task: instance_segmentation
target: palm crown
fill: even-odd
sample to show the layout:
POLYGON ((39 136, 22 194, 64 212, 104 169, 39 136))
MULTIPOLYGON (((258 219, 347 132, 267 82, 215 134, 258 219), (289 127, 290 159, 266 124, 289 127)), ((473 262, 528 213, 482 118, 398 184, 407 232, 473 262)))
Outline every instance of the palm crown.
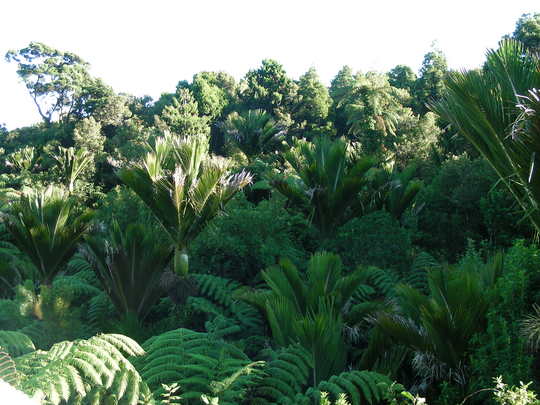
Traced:
POLYGON ((318 137, 312 143, 302 140, 298 141, 293 149, 285 153, 285 158, 295 172, 297 179, 276 179, 274 184, 278 191, 294 202, 310 207, 313 222, 319 229, 323 237, 327 237, 339 226, 356 216, 361 214, 363 208, 359 198, 359 192, 368 184, 367 171, 376 165, 376 159, 369 157, 360 157, 357 150, 343 139, 331 140, 325 137, 318 137))
POLYGON ((176 273, 184 277, 188 274, 188 255, 187 250, 190 243, 218 213, 221 208, 241 189, 251 181, 251 176, 245 172, 229 175, 230 164, 226 159, 209 155, 209 141, 205 135, 195 135, 187 137, 174 137, 169 135, 157 139, 155 146, 146 156, 141 164, 119 171, 119 178, 135 192, 151 210, 175 245, 174 268, 176 273))
POLYGON ((90 211, 79 212, 75 209, 74 200, 67 196, 63 190, 52 186, 44 190, 32 190, 22 194, 19 200, 12 203, 11 208, 7 216, 7 228, 13 237, 18 248, 28 255, 37 270, 42 284, 50 285, 54 278, 75 252, 78 243, 89 229, 92 215, 90 211))

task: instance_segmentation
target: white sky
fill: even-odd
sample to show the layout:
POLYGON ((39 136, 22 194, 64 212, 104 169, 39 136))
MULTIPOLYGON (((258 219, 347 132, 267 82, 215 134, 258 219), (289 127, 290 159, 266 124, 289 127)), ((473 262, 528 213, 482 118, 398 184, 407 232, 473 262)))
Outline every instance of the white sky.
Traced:
POLYGON ((332 0, 143 0, 0 0, 0 123, 6 123, 9 129, 39 121, 36 110, 24 86, 18 82, 14 65, 7 64, 2 57, 8 49, 20 49, 32 41, 39 41, 62 50, 72 51, 91 63, 93 75, 101 78, 119 92, 157 97, 162 93, 174 91, 178 80, 191 80, 194 73, 204 70, 224 70, 239 79, 249 70, 258 67, 263 58, 273 58, 282 63, 291 77, 297 78, 312 66, 316 68, 323 81, 328 84, 342 66, 348 64, 355 70, 387 71, 398 64, 406 64, 417 70, 434 39, 446 55, 451 68, 476 67, 481 63, 486 49, 495 46, 502 35, 513 32, 516 20, 524 13, 540 11, 540 0, 430 0, 332 0))

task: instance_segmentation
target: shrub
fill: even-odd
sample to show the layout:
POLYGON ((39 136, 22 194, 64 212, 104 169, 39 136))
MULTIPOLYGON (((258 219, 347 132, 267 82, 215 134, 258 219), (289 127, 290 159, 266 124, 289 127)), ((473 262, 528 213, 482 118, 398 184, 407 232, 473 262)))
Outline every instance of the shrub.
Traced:
POLYGON ((401 270, 408 268, 410 261, 411 240, 409 232, 404 228, 400 227, 399 222, 388 213, 384 211, 377 211, 364 216, 353 219, 340 228, 335 239, 331 243, 331 250, 339 253, 345 265, 351 268, 358 265, 371 265, 383 268, 390 268, 401 270))
POLYGON ((225 214, 215 219, 210 227, 201 233, 191 247, 191 259, 194 272, 203 273, 210 273, 243 282, 254 283, 260 270, 276 263, 280 257, 287 257, 296 263, 303 262, 307 255, 301 243, 309 231, 309 226, 303 217, 289 213, 285 210, 283 200, 275 197, 268 201, 263 201, 257 205, 247 202, 243 196, 239 196, 231 205, 225 214))

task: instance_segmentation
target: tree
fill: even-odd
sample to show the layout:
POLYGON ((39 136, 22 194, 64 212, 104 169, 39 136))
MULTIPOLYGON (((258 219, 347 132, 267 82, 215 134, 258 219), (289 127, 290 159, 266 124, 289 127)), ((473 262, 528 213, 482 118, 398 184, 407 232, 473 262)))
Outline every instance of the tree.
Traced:
POLYGON ((449 75, 445 83, 446 89, 441 100, 432 106, 433 110, 448 121, 486 158, 513 195, 536 230, 540 233, 540 175, 536 169, 537 158, 540 154, 540 95, 536 89, 540 88, 540 61, 528 51, 522 43, 514 40, 506 40, 501 42, 499 49, 488 51, 483 70, 476 70, 460 73, 454 72, 449 75))
POLYGON ((389 82, 391 86, 398 88, 405 89, 411 93, 412 93, 417 79, 416 75, 410 67, 405 65, 396 65, 388 74, 389 82))
POLYGON ((244 88, 241 93, 241 101, 250 109, 262 109, 279 117, 290 113, 291 109, 296 97, 297 91, 297 86, 287 75, 282 65, 275 60, 265 59, 259 69, 249 71, 244 78, 244 88))
POLYGON ((19 200, 12 203, 6 218, 6 225, 14 240, 17 247, 28 256, 34 266, 43 285, 50 286, 54 278, 64 267, 75 251, 79 242, 90 228, 91 212, 87 210, 82 212, 76 209, 74 200, 66 195, 63 190, 51 186, 44 190, 31 190, 22 194, 19 200))
POLYGON ((274 120, 271 115, 263 110, 249 110, 245 112, 234 112, 229 115, 223 124, 223 128, 228 140, 237 146, 246 156, 249 160, 263 153, 277 150, 280 146, 280 142, 284 137, 285 130, 278 124, 274 120))
POLYGON ((332 81, 329 90, 329 94, 332 100, 329 116, 335 127, 339 136, 343 136, 347 135, 347 123, 348 119, 345 110, 345 101, 348 97, 354 86, 355 80, 352 70, 349 66, 344 66, 332 81))
POLYGON ((64 180, 66 188, 70 194, 74 192, 77 179, 79 178, 84 171, 93 161, 91 154, 86 149, 78 149, 76 150, 72 147, 68 148, 60 147, 58 149, 58 153, 53 155, 53 159, 55 160, 64 180))
POLYGON ((347 117, 348 135, 360 143, 364 152, 370 154, 379 154, 394 150, 393 146, 396 142, 396 129, 403 116, 408 112, 404 104, 409 100, 409 95, 406 90, 394 88, 389 84, 388 79, 385 75, 370 72, 365 75, 357 75, 354 84, 346 98, 342 100, 342 105, 347 117))
POLYGON ((540 13, 535 13, 533 14, 523 14, 517 22, 515 30, 512 36, 515 39, 523 43, 531 52, 535 52, 540 55, 540 13))
POLYGON ((415 100, 415 113, 424 114, 428 111, 427 103, 431 103, 440 99, 442 95, 444 87, 444 78, 448 71, 446 58, 441 50, 434 48, 425 55, 420 71, 420 76, 417 81, 414 92, 415 100))
POLYGON ((437 117, 434 113, 430 112, 423 115, 417 115, 409 108, 407 107, 401 110, 396 123, 395 136, 390 138, 386 144, 388 157, 398 168, 403 168, 417 160, 427 160, 433 151, 433 149, 437 144, 442 131, 437 122, 437 117))
POLYGON ((301 76, 298 82, 298 99, 294 108, 293 117, 297 124, 308 129, 317 126, 323 126, 327 119, 331 102, 328 90, 320 81, 315 68, 310 68, 305 74, 301 76))
POLYGON ((171 257, 172 250, 170 245, 162 241, 159 234, 153 226, 139 223, 126 225, 123 229, 115 220, 103 235, 94 235, 87 238, 83 252, 95 271, 102 286, 111 299, 119 314, 126 318, 133 314, 139 321, 143 321, 152 307, 158 300, 162 292, 160 285, 161 276, 171 257))
POLYGON ((174 244, 174 270, 181 278, 188 277, 188 246, 193 240, 218 213, 229 200, 241 189, 251 181, 250 175, 244 172, 232 175, 229 174, 230 163, 224 158, 209 156, 209 139, 203 135, 193 135, 189 136, 177 137, 170 136, 156 139, 155 146, 147 155, 141 164, 119 170, 118 175, 123 182, 135 192, 150 209, 174 244))
POLYGON ((210 130, 208 117, 199 116, 198 105, 189 89, 180 89, 172 99, 172 104, 165 106, 161 114, 156 120, 159 127, 161 123, 165 123, 165 128, 177 134, 188 135, 194 135, 199 134, 208 135, 210 130))
POLYGON ((314 254, 308 263, 307 270, 303 275, 289 260, 281 260, 278 266, 271 267, 262 272, 262 277, 271 290, 261 290, 240 296, 245 300, 258 307, 266 316, 270 325, 274 341, 281 346, 299 343, 308 351, 313 362, 313 386, 344 369, 346 361, 346 350, 342 334, 343 322, 341 312, 361 282, 361 269, 344 275, 340 256, 323 252, 314 254))
POLYGON ((189 87, 198 105, 200 115, 208 116, 212 120, 220 117, 228 106, 235 101, 237 89, 237 86, 234 78, 225 72, 201 72, 194 75, 192 83, 189 87))
POLYGON ((25 84, 41 116, 47 125, 57 118, 65 122, 73 117, 78 118, 88 117, 108 103, 110 97, 115 93, 99 79, 92 78, 88 72, 88 63, 73 53, 60 51, 38 42, 31 42, 28 47, 18 50, 11 50, 7 52, 6 57, 7 62, 16 62, 18 66, 17 73, 25 84))
POLYGON ((273 184, 277 190, 294 203, 298 204, 303 208, 307 208, 309 216, 320 232, 323 239, 330 237, 338 227, 354 217, 362 213, 363 207, 359 199, 359 192, 368 184, 367 171, 376 165, 376 159, 369 157, 361 157, 355 147, 343 139, 331 140, 325 137, 316 137, 312 143, 300 139, 290 151, 285 152, 284 157, 292 168, 296 177, 285 177, 274 179, 273 184))

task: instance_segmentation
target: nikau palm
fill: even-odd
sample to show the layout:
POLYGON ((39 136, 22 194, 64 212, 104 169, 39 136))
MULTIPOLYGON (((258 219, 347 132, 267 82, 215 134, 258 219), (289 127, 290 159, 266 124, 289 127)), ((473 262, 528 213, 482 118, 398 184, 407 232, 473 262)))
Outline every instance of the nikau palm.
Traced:
POLYGON ((92 155, 87 151, 83 149, 78 149, 76 150, 72 147, 69 148, 59 147, 58 154, 52 154, 61 172, 64 179, 65 185, 71 194, 74 190, 76 181, 87 167, 93 162, 92 155))
POLYGON ((364 208, 359 198, 359 193, 368 183, 367 172, 376 165, 376 159, 369 157, 360 157, 357 150, 343 139, 333 141, 324 137, 318 137, 312 143, 302 140, 297 142, 294 148, 285 153, 285 158, 292 168, 298 178, 276 179, 274 185, 278 191, 294 202, 310 208, 312 221, 322 234, 323 238, 331 236, 338 226, 361 214, 364 208))
POLYGON ((475 148, 487 159, 503 181, 508 187, 538 232, 540 232, 540 172, 538 168, 540 156, 540 106, 538 89, 540 88, 540 60, 529 52, 520 42, 512 40, 501 41, 499 49, 488 52, 484 69, 459 73, 451 73, 446 80, 446 89, 442 100, 433 106, 434 111, 452 123, 455 128, 472 143, 475 148))
POLYGON ((317 253, 310 259, 305 277, 289 260, 282 260, 278 266, 272 267, 262 272, 262 276, 270 290, 262 290, 242 295, 241 298, 256 306, 266 315, 272 331, 272 336, 278 345, 285 346, 299 342, 311 355, 314 366, 313 385, 342 371, 345 365, 346 353, 342 332, 343 326, 341 311, 362 280, 361 269, 344 276, 340 258, 336 255, 328 253, 317 253))
POLYGON ((376 314, 373 321, 380 334, 375 334, 376 338, 370 342, 370 346, 380 344, 380 337, 390 338, 393 344, 399 344, 412 350, 415 354, 413 364, 419 373, 428 380, 452 377, 459 383, 464 384, 464 367, 473 335, 483 330, 485 323, 485 316, 490 302, 489 293, 503 270, 503 260, 501 255, 496 255, 490 262, 481 266, 464 265, 458 269, 440 268, 431 270, 428 275, 428 294, 408 285, 402 284, 396 286, 392 305, 376 314))
POLYGON ((245 172, 229 174, 230 165, 226 159, 209 155, 209 141, 205 135, 193 135, 188 137, 179 137, 167 136, 157 139, 155 147, 146 156, 142 164, 121 170, 119 174, 120 179, 133 190, 150 209, 170 238, 174 245, 174 271, 181 277, 186 277, 188 273, 188 248, 190 243, 218 213, 235 194, 251 181, 251 176, 245 172))
POLYGON ((91 211, 77 212, 74 200, 67 196, 63 190, 51 186, 44 190, 32 190, 22 194, 19 200, 12 203, 9 212, 6 216, 7 228, 13 237, 17 247, 28 256, 38 272, 40 280, 43 285, 50 285, 55 277, 63 268, 75 252, 79 242, 89 229, 92 215, 91 211))
POLYGON ((153 304, 158 300, 162 292, 160 285, 161 276, 171 257, 170 245, 161 242, 154 228, 149 225, 139 224, 130 224, 123 230, 117 222, 113 222, 109 230, 103 235, 88 237, 83 248, 83 253, 93 267, 104 289, 119 313, 123 316, 135 315, 141 322, 145 318, 153 304))
POLYGON ((234 112, 229 115, 223 125, 226 134, 239 149, 245 154, 248 159, 252 158, 262 153, 276 150, 284 136, 285 130, 275 122, 271 115, 263 110, 249 110, 241 113, 234 112))

